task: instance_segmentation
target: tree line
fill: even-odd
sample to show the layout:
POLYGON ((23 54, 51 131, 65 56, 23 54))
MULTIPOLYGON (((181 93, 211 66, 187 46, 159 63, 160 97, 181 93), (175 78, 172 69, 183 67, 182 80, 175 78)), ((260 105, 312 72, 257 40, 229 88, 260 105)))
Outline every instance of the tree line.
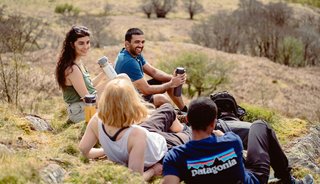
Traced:
POLYGON ((293 9, 283 2, 264 4, 256 0, 240 0, 239 8, 232 12, 222 11, 216 14, 212 15, 206 20, 204 20, 194 26, 191 35, 193 42, 204 46, 231 53, 238 53, 247 54, 253 56, 265 57, 275 62, 290 66, 298 67, 320 65, 320 16, 310 15, 304 15, 300 17, 294 17, 293 9))

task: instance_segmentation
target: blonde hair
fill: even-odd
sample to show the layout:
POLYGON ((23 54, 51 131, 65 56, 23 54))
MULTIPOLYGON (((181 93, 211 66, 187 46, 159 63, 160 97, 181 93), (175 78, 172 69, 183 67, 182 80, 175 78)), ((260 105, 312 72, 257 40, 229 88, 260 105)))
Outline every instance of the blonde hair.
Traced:
POLYGON ((99 118, 103 121, 104 124, 115 127, 120 128, 140 123, 147 117, 148 113, 148 109, 142 101, 142 99, 134 87, 128 76, 124 75, 120 75, 112 80, 106 85, 98 103, 99 108, 98 113, 99 118))

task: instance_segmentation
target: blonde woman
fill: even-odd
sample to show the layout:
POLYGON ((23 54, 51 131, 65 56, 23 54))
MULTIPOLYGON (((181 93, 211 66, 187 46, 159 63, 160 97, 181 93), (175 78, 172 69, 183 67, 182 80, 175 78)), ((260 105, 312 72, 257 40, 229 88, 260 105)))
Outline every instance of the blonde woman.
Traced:
POLYGON ((99 108, 98 112, 90 121, 79 145, 81 151, 87 158, 94 158, 106 155, 108 159, 115 162, 126 166, 135 172, 141 173, 146 181, 155 175, 161 175, 163 166, 159 163, 167 151, 169 147, 176 145, 182 144, 190 139, 189 131, 184 130, 182 125, 176 120, 176 116, 173 107, 169 104, 164 104, 154 111, 148 119, 148 109, 139 94, 138 94, 129 78, 125 75, 121 75, 109 82, 106 86, 102 94, 98 104, 99 108), (92 148, 98 140, 103 148, 92 148))

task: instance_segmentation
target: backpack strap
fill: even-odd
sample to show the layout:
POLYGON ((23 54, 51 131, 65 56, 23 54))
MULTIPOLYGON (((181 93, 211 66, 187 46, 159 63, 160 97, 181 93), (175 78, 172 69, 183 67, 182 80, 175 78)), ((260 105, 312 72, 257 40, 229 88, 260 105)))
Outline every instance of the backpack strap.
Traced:
POLYGON ((220 119, 217 120, 217 124, 216 128, 219 130, 223 131, 225 133, 226 132, 230 132, 231 131, 230 127, 226 124, 224 120, 220 119))
POLYGON ((219 119, 223 120, 224 121, 240 121, 240 119, 236 117, 227 115, 225 116, 222 115, 219 119))

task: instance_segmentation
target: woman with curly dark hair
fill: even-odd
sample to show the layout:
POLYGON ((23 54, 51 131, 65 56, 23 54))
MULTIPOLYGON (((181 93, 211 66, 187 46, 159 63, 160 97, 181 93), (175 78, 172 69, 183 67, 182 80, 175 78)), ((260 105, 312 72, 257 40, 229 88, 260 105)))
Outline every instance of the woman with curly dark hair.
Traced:
POLYGON ((57 63, 55 73, 57 82, 62 90, 64 100, 68 105, 67 109, 70 120, 75 123, 84 120, 84 105, 83 98, 88 94, 97 94, 104 85, 103 83, 99 83, 101 82, 104 76, 102 72, 94 79, 92 81, 89 74, 87 70, 83 64, 81 59, 88 54, 90 47, 90 33, 87 27, 83 26, 73 26, 66 35, 61 52, 60 56, 57 63))

